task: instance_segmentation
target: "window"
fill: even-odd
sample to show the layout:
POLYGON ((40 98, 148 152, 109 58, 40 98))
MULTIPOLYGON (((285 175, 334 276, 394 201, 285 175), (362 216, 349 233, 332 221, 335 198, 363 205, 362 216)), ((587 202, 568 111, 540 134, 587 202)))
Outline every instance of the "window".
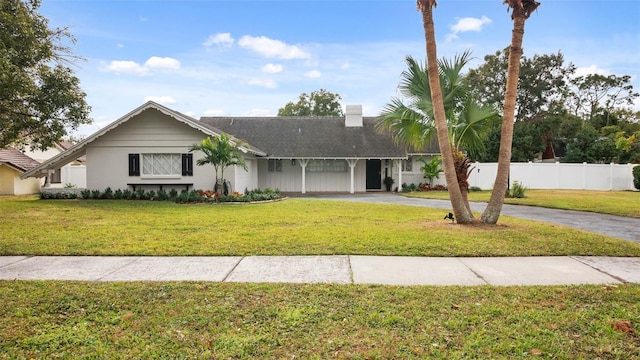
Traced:
POLYGON ((181 154, 142 154, 142 175, 182 175, 181 154))
MULTIPOLYGON (((149 176, 167 175, 180 176, 193 176, 193 154, 189 153, 185 153, 183 154, 142 154, 142 175, 149 176)), ((128 154, 129 176, 141 176, 140 165, 141 155, 139 154, 128 154)))
POLYGON ((282 160, 280 159, 269 159, 268 162, 268 172, 282 172, 282 160))
POLYGON ((408 172, 412 172, 413 170, 413 159, 414 158, 410 157, 406 160, 402 160, 402 171, 408 172))
POLYGON ((49 177, 49 183, 54 184, 59 184, 62 182, 61 179, 61 169, 56 169, 54 173, 52 173, 49 177))
POLYGON ((347 172, 348 168, 347 162, 344 160, 325 160, 325 162, 324 167, 326 172, 347 172))
POLYGON ((322 160, 310 160, 307 165, 306 170, 310 172, 323 172, 324 170, 324 161, 322 160))

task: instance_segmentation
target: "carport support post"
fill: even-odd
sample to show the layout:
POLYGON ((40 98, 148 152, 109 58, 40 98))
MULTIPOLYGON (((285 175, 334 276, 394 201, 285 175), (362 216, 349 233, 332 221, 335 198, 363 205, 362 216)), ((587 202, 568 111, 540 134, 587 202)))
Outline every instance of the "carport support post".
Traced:
POLYGON ((346 160, 350 168, 350 192, 351 194, 355 193, 354 174, 356 164, 358 160, 359 159, 348 159, 346 160))
POLYGON ((398 187, 399 193, 402 189, 402 164, 403 160, 397 160, 398 162, 398 187))
POLYGON ((299 159, 298 161, 301 167, 302 174, 301 187, 301 193, 304 194, 306 193, 306 168, 308 164, 309 160, 310 159, 299 159))

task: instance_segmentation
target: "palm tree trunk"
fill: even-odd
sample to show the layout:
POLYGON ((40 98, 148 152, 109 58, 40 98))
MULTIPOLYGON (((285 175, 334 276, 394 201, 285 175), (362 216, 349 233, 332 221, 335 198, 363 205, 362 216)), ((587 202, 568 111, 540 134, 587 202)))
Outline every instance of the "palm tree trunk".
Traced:
POLYGON ((435 38, 435 34, 432 9, 436 4, 436 0, 417 0, 418 8, 422 13, 426 44, 428 74, 434 112, 438 141, 441 154, 445 177, 454 214, 457 223, 462 224, 472 223, 474 220, 473 215, 469 210, 461 193, 456 174, 444 107, 444 103, 441 90, 437 60, 437 48, 435 38))
POLYGON ((494 224, 498 221, 504 201, 505 196, 509 183, 509 178, 515 111, 520 65, 520 61, 522 54, 522 45, 524 32, 525 22, 531 12, 536 9, 539 3, 529 0, 520 1, 512 0, 505 0, 512 9, 513 29, 509 57, 503 116, 497 173, 491 197, 487 206, 481 217, 482 222, 490 224, 494 224))

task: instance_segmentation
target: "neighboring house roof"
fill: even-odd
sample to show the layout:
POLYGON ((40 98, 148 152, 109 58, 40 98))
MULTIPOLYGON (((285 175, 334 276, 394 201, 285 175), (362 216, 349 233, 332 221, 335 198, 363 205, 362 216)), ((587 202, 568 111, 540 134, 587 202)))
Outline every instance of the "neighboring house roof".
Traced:
MULTIPOLYGON (((87 146, 100 137, 148 109, 154 109, 183 123, 191 127, 201 131, 206 135, 211 136, 215 136, 223 133, 209 126, 204 126, 197 120, 186 115, 151 101, 142 105, 93 134, 82 141, 21 175, 22 179, 33 176, 39 177, 46 176, 48 169, 57 169, 85 155, 87 146)), ((264 152, 248 144, 240 148, 241 151, 249 152, 259 156, 267 155, 264 152)))
POLYGON ((4 164, 9 166, 21 172, 25 172, 36 167, 41 164, 40 163, 19 151, 14 149, 0 149, 0 164, 4 164))
MULTIPOLYGON (((61 148, 62 151, 65 151, 72 147, 74 145, 72 142, 66 141, 62 141, 57 144, 59 148, 61 148)), ((86 161, 86 156, 84 155, 80 157, 75 160, 79 162, 81 163, 85 163, 86 161)))
MULTIPOLYGON (((407 152, 403 147, 395 143, 389 134, 379 132, 374 128, 379 118, 371 117, 363 117, 363 127, 345 127, 345 117, 287 117, 203 117, 200 121, 204 124, 221 130, 262 149, 272 158, 407 158, 407 152)), ((436 148, 435 153, 439 153, 436 148)))

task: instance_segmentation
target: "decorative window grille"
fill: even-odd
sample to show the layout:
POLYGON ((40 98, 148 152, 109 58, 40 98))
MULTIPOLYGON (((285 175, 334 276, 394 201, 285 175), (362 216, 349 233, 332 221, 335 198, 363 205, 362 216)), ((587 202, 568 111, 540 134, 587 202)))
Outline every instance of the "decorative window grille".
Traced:
POLYGON ((142 175, 176 175, 180 176, 182 173, 182 169, 181 154, 142 154, 142 175))
POLYGON ((282 172, 282 160, 280 159, 269 159, 268 162, 268 172, 282 172))
POLYGON ((325 160, 324 168, 326 172, 347 172, 348 168, 348 164, 347 164, 346 160, 325 160))

